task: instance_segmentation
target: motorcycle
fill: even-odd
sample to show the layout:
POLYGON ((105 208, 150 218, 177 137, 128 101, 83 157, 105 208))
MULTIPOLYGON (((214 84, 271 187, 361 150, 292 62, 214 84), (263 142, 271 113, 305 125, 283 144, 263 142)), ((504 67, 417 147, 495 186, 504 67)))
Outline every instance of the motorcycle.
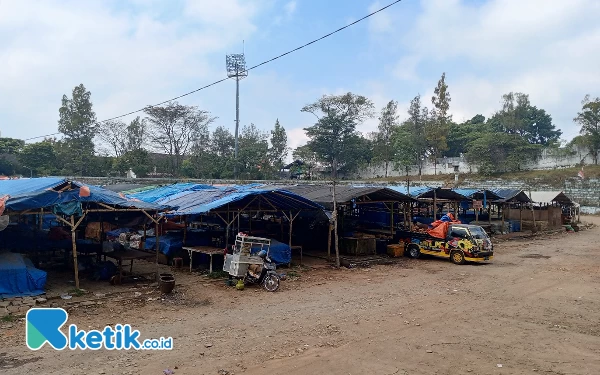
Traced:
POLYGON ((266 251, 263 250, 257 254, 263 260, 263 264, 253 264, 248 267, 248 271, 244 279, 244 284, 255 284, 262 285, 267 291, 274 292, 280 287, 281 276, 276 273, 276 265, 268 256, 266 251))

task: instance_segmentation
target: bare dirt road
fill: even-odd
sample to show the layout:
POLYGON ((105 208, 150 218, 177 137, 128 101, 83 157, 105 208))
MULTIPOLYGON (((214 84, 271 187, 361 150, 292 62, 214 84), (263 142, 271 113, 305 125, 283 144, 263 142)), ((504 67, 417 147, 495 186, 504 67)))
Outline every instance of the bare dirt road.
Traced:
POLYGON ((35 353, 24 346, 24 322, 0 323, 0 374, 163 374, 163 370, 170 369, 176 374, 381 374, 600 374, 600 227, 582 232, 504 242, 496 245, 496 255, 492 264, 458 266, 442 260, 430 259, 413 260, 405 259, 394 265, 360 269, 334 270, 324 267, 302 271, 299 277, 284 281, 280 291, 272 294, 252 286, 241 292, 196 275, 178 274, 178 293, 166 300, 147 300, 157 294, 151 289, 140 289, 142 296, 121 300, 108 299, 104 305, 70 310, 69 322, 85 329, 100 329, 106 325, 129 323, 141 331, 143 337, 173 336, 175 349, 168 351, 56 351, 46 346, 35 353))

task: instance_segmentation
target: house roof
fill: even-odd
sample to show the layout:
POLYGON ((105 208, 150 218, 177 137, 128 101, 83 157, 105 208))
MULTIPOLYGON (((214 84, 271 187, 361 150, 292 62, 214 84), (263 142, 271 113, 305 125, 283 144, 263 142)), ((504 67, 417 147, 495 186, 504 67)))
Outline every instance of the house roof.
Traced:
POLYGON ((574 202, 565 194, 561 191, 532 191, 530 197, 533 202, 538 203, 547 204, 558 203, 562 205, 572 205, 574 202))

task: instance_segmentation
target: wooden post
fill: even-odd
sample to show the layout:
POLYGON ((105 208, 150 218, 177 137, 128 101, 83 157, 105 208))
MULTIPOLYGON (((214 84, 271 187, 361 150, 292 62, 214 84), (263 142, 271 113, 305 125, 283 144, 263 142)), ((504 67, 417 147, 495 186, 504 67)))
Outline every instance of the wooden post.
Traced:
POLYGON ((241 232, 240 221, 240 216, 241 212, 242 211, 238 210, 237 223, 237 231, 238 233, 241 232))
POLYGON ((75 216, 71 215, 71 229, 72 245, 72 249, 74 265, 75 281, 75 285, 76 289, 80 289, 80 285, 78 271, 77 246, 76 248, 76 229, 75 224, 74 217, 75 216))
POLYGON ((393 238, 394 234, 394 204, 392 201, 390 211, 390 233, 392 236, 393 238))
POLYGON ((475 216, 477 224, 479 224, 479 213, 480 209, 478 208, 474 208, 475 214, 475 216))
POLYGON ((45 209, 41 208, 39 218, 39 229, 40 231, 43 230, 43 224, 44 210, 45 209))
POLYGON ((159 281, 159 255, 160 245, 159 241, 160 241, 159 227, 159 223, 157 221, 155 224, 155 238, 156 264, 156 281, 159 281))
POLYGON ((505 206, 506 205, 502 204, 501 224, 502 226, 501 231, 503 234, 504 229, 505 215, 505 206))
POLYGON ((292 211, 289 211, 289 244, 290 250, 291 252, 292 242, 292 226, 293 222, 292 211))
POLYGON ((334 227, 335 251, 336 258, 335 263, 336 267, 340 268, 339 246, 338 228, 337 215, 336 190, 335 189, 335 179, 333 182, 332 198, 333 196, 333 223, 334 227))
POLYGON ((492 204, 490 203, 488 203, 488 221, 491 226, 491 214, 492 210, 491 212, 492 204))
POLYGON ((332 226, 330 221, 328 224, 328 238, 327 251, 328 259, 332 258, 331 257, 331 238, 332 226))
POLYGON ((522 203, 523 202, 519 203, 519 209, 520 227, 520 231, 524 230, 523 229, 523 212, 522 203))
MULTIPOLYGON (((408 221, 407 214, 406 203, 403 203, 403 218, 404 226, 405 230, 410 227, 410 222, 408 221)), ((409 230, 411 229, 407 229, 409 230)))
POLYGON ((437 204, 436 189, 434 189, 433 202, 433 218, 435 222, 437 219, 437 204))
POLYGON ((184 245, 186 244, 187 234, 187 216, 184 216, 183 222, 184 224, 183 244, 184 245))

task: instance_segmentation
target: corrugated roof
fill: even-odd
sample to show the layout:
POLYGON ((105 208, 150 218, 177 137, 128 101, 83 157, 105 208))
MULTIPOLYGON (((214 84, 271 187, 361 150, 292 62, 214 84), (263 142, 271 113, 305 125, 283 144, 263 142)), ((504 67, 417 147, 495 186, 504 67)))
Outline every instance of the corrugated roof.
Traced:
POLYGON ((250 188, 241 188, 230 187, 226 188, 220 188, 206 189, 195 191, 182 192, 175 196, 169 197, 159 201, 159 203, 168 205, 175 208, 168 214, 177 215, 190 215, 205 214, 212 211, 221 211, 228 210, 235 211, 239 210, 258 211, 268 211, 275 210, 279 211, 298 210, 323 210, 321 205, 287 190, 276 188, 260 188, 256 187, 250 188))
POLYGON ((67 183, 67 180, 63 178, 51 177, 46 177, 44 178, 18 179, 10 180, 0 180, 0 197, 7 195, 14 197, 35 193, 60 186, 67 183))
POLYGON ((554 202, 565 205, 572 205, 573 201, 565 194, 561 191, 532 191, 530 197, 533 202, 538 203, 547 204, 551 204, 554 202))
POLYGON ((527 194, 523 190, 515 189, 492 189, 491 191, 501 197, 500 201, 505 202, 517 202, 528 203, 532 201, 527 194))
POLYGON ((407 187, 402 185, 396 185, 394 186, 388 186, 388 188, 406 195, 410 193, 409 195, 414 198, 431 190, 435 188, 432 187, 428 187, 420 186, 410 187, 410 189, 407 189, 407 187))
MULTIPOLYGON (((405 202, 412 201, 412 198, 405 194, 386 187, 363 187, 344 185, 336 185, 336 203, 347 203, 354 200, 379 202, 384 201, 403 201, 405 202)), ((332 185, 295 185, 283 187, 287 190, 302 196, 308 199, 328 207, 332 206, 333 198, 332 185)))

